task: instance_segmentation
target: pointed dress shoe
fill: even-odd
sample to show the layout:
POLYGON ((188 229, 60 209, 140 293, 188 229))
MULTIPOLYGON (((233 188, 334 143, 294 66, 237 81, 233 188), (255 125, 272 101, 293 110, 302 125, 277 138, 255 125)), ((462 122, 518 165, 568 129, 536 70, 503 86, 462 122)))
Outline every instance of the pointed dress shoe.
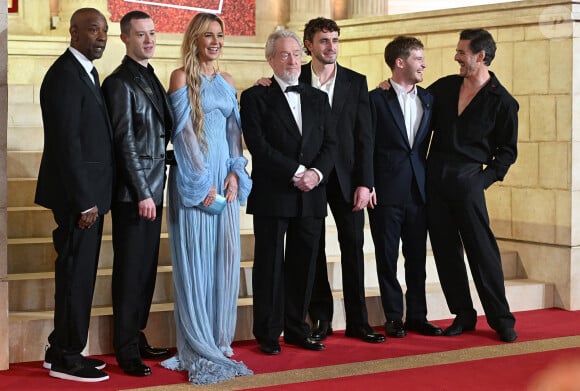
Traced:
POLYGON ((150 359, 160 359, 167 358, 171 356, 169 349, 163 348, 159 348, 151 347, 148 343, 146 338, 143 332, 139 332, 139 351, 141 358, 150 359))
POLYGON ((264 343, 264 342, 259 344, 259 347, 260 351, 268 355, 277 355, 281 353, 281 348, 279 344, 277 343, 270 344, 268 343, 264 343))
POLYGON ((499 335, 501 341, 509 343, 514 342, 517 338, 517 334, 514 329, 515 328, 504 328, 497 331, 499 335))
POLYGON ((412 331, 417 332, 424 335, 431 336, 439 336, 443 335, 443 330, 439 327, 431 323, 426 320, 408 319, 405 324, 405 329, 408 331, 412 331))
POLYGON ((385 341, 385 336, 379 333, 374 332, 374 330, 369 326, 349 327, 347 326, 345 333, 345 337, 357 338, 365 342, 370 343, 380 343, 385 341))
POLYGON ((317 341, 321 341, 325 340, 328 336, 333 334, 333 330, 331 326, 329 321, 322 321, 322 320, 318 322, 318 327, 312 330, 311 337, 313 339, 317 341))
POLYGON ((304 339, 300 339, 286 338, 285 336, 284 341, 287 344, 299 346, 305 349, 310 350, 317 351, 321 351, 325 349, 325 345, 319 342, 310 337, 302 338, 304 339))
POLYGON ((443 335, 448 336, 456 336, 460 335, 464 332, 471 331, 475 330, 476 319, 471 320, 463 319, 458 315, 454 320, 452 324, 443 331, 443 335))
POLYGON ((151 368, 146 365, 138 358, 128 360, 120 361, 119 365, 124 372, 125 373, 131 376, 142 377, 151 375, 151 368))
POLYGON ((389 337, 398 338, 402 338, 406 336, 406 333, 405 328, 402 321, 400 320, 395 320, 391 321, 387 320, 384 326, 386 335, 389 337))

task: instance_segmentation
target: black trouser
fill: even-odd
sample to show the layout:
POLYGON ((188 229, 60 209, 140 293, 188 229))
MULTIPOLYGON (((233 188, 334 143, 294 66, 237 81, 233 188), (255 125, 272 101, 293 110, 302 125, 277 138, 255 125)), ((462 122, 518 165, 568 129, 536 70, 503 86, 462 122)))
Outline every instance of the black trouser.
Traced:
MULTIPOLYGON (((352 212, 353 204, 345 201, 340 190, 337 176, 333 171, 326 186, 327 192, 327 200, 332 212, 336 226, 341 255, 341 261, 343 292, 346 321, 346 325, 350 327, 366 327, 368 323, 368 316, 365 299, 364 280, 364 255, 363 251, 364 239, 364 211, 352 212)), ((310 317, 314 320, 332 321, 334 300, 328 278, 326 252, 325 230, 323 226, 316 265, 316 275, 309 310, 310 317)))
POLYGON ((315 263, 322 226, 324 219, 311 217, 282 218, 258 216, 254 215, 253 222, 255 242, 254 261, 252 273, 253 299, 253 333, 259 343, 275 344, 283 330, 285 338, 300 340, 310 336, 310 331, 306 319, 308 304, 310 300, 314 275, 315 263))
POLYGON ((405 281, 407 289, 405 294, 406 304, 406 319, 425 320, 427 313, 426 296, 425 298, 427 220, 426 209, 416 188, 409 193, 409 198, 404 205, 378 205, 373 209, 368 209, 371 231, 374 244, 377 273, 382 305, 386 319, 390 321, 402 320, 404 311, 403 294, 400 284, 397 278, 397 265, 399 254, 399 245, 402 241, 402 252, 404 257, 405 281))
POLYGON ((104 217, 100 216, 91 228, 81 229, 77 227, 79 216, 53 211, 54 218, 58 226, 53 232, 53 241, 57 256, 55 263, 55 289, 54 328, 48 339, 55 358, 52 364, 60 367, 69 368, 82 359, 81 352, 85 348, 87 341, 92 303, 99 257, 104 217))
POLYGON ((112 289, 114 328, 114 346, 117 359, 121 361, 140 357, 138 346, 138 333, 146 327, 154 291, 157 271, 161 227, 163 207, 157 206, 157 215, 155 221, 148 221, 138 215, 138 206, 134 203, 116 202, 112 208, 113 238, 114 259, 113 264, 112 289))
POLYGON ((473 305, 464 258, 464 248, 476 288, 484 309, 488 323, 495 330, 514 326, 515 320, 510 311, 505 294, 504 279, 499 248, 489 224, 489 219, 483 189, 475 189, 457 198, 451 189, 445 193, 441 192, 442 187, 436 182, 431 182, 427 189, 429 234, 441 285, 451 312, 458 316, 474 314, 473 305))

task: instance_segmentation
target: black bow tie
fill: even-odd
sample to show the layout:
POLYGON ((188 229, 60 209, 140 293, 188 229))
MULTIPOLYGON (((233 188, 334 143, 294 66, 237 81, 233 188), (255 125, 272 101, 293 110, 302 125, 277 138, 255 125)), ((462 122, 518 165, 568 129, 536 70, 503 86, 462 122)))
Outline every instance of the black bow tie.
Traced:
POLYGON ((304 90, 304 86, 299 84, 300 85, 293 85, 286 87, 285 92, 296 92, 300 94, 304 90))

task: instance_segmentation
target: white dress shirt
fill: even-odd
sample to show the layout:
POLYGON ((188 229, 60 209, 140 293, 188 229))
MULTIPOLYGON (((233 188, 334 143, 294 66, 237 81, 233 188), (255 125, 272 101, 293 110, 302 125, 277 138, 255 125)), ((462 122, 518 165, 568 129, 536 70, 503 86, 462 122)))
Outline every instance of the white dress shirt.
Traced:
POLYGON ((389 79, 390 83, 395 91, 404 116, 404 120, 409 143, 412 148, 414 140, 423 115, 423 109, 421 100, 417 97, 417 88, 416 84, 411 91, 407 91, 400 85, 395 82, 391 79, 389 79))
POLYGON ((332 107, 334 93, 334 89, 337 71, 336 73, 336 62, 334 65, 335 67, 334 72, 332 77, 323 84, 322 85, 318 76, 314 71, 311 65, 311 86, 327 93, 329 101, 330 106, 332 107))
POLYGON ((302 118, 301 105, 300 94, 294 91, 290 92, 285 92, 286 88, 290 85, 275 75, 274 76, 275 80, 277 81, 281 88, 288 103, 293 115, 299 130, 300 134, 302 134, 302 118))
MULTIPOLYGON (((275 79, 280 86, 288 103, 297 125, 299 130, 300 134, 302 134, 302 121, 301 100, 300 95, 297 91, 285 92, 286 88, 290 85, 282 80, 278 76, 274 75, 275 79)), ((300 178, 301 174, 303 174, 307 169, 304 165, 300 164, 294 175, 292 179, 293 182, 297 182, 300 178)), ((319 178, 319 184, 323 178, 322 172, 315 168, 310 168, 316 172, 319 178)))
POLYGON ((91 72, 94 67, 92 62, 84 56, 81 52, 74 48, 69 46, 68 50, 72 53, 75 58, 79 61, 87 73, 90 79, 95 83, 95 81, 92 73, 91 72))

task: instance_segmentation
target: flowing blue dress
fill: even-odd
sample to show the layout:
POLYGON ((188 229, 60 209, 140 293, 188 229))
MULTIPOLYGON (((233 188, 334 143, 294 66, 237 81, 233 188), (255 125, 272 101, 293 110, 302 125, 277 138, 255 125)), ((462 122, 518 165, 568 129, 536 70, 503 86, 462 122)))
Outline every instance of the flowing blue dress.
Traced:
POLYGON ((191 384, 209 384, 253 373, 242 363, 229 359, 233 354, 231 346, 235 332, 240 271, 240 204, 244 204, 251 189, 251 180, 246 171, 247 160, 242 155, 241 131, 236 91, 219 73, 211 80, 203 79, 200 92, 204 116, 207 150, 203 152, 193 131, 187 85, 169 95, 176 126, 172 138, 177 165, 170 168, 168 183, 168 229, 173 268, 177 355, 161 363, 164 367, 175 370, 187 370, 191 384), (228 204, 220 215, 211 215, 195 207, 204 200, 212 185, 223 196, 225 178, 231 172, 235 172, 239 179, 237 199, 228 204))

